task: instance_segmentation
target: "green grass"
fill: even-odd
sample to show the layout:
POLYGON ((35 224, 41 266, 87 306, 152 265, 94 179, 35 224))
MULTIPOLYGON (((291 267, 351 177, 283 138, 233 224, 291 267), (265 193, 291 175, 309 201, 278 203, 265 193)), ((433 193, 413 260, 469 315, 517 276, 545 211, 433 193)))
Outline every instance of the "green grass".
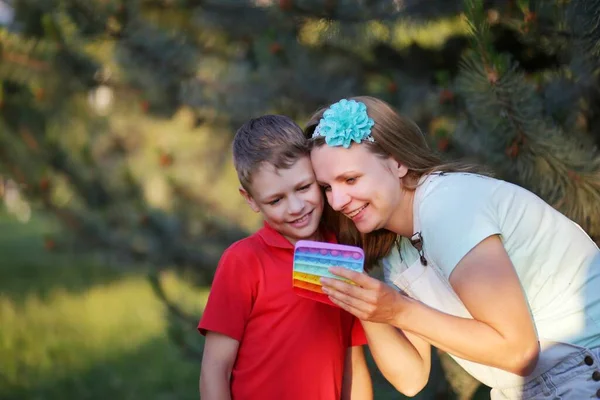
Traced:
MULTIPOLYGON (((0 217, 0 347, 0 399, 198 399, 197 386, 199 363, 183 358, 178 348, 170 342, 166 334, 168 320, 163 306, 154 294, 145 274, 124 271, 81 256, 71 256, 45 251, 42 236, 56 229, 49 224, 37 221, 23 225, 4 217, 0 217)), ((195 292, 173 274, 165 274, 164 279, 167 290, 189 300, 188 304, 199 313, 207 291, 195 292)))

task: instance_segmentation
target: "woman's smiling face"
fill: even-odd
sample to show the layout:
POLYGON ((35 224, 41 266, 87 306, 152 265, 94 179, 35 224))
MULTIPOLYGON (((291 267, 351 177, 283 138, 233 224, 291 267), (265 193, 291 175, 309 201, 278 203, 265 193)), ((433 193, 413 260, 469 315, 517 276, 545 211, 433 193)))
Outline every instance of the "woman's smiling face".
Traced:
POLYGON ((408 172, 407 168, 390 157, 384 158, 371 152, 365 144, 353 144, 348 149, 341 147, 332 147, 325 145, 314 148, 311 153, 311 160, 318 183, 324 188, 328 202, 334 210, 340 212, 352 220, 360 232, 366 233, 383 228, 389 227, 391 219, 397 221, 398 217, 399 206, 403 196, 400 180, 408 172))

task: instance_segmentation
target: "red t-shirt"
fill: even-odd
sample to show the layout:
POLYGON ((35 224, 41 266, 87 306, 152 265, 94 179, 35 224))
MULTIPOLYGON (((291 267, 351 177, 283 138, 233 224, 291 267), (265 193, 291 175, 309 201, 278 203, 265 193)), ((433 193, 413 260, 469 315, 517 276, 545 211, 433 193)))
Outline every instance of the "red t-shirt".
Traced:
POLYGON ((346 351, 350 346, 367 344, 362 326, 356 318, 342 309, 296 295, 292 288, 293 245, 279 233, 265 223, 263 228, 249 237, 235 243, 225 251, 218 266, 206 306, 198 327, 203 335, 209 330, 227 335, 240 342, 236 361, 233 367, 231 382, 232 399, 244 400, 296 400, 336 400, 340 398, 346 351))

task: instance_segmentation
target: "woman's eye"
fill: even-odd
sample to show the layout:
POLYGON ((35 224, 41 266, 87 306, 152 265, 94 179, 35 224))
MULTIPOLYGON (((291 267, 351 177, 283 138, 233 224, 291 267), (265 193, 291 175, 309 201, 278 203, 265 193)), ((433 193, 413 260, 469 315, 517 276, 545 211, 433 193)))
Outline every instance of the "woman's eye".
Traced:
POLYGON ((328 186, 324 185, 322 186, 321 186, 324 191, 326 192, 331 191, 331 186, 328 186))
POLYGON ((351 184, 355 183, 357 178, 353 178, 355 177, 351 178, 347 178, 346 181, 347 184, 351 184))

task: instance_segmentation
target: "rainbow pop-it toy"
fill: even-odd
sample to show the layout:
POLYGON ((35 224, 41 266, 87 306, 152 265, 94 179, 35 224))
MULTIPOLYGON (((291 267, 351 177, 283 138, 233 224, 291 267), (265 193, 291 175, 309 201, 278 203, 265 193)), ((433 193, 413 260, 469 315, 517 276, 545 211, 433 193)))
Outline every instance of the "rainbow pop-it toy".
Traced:
POLYGON ((364 270, 364 253, 361 248, 352 246, 320 242, 304 240, 296 242, 294 253, 293 272, 293 290, 299 295, 331 305, 335 306, 321 288, 320 277, 328 277, 343 280, 347 280, 335 275, 331 274, 328 269, 333 266, 338 266, 362 273, 364 270))

